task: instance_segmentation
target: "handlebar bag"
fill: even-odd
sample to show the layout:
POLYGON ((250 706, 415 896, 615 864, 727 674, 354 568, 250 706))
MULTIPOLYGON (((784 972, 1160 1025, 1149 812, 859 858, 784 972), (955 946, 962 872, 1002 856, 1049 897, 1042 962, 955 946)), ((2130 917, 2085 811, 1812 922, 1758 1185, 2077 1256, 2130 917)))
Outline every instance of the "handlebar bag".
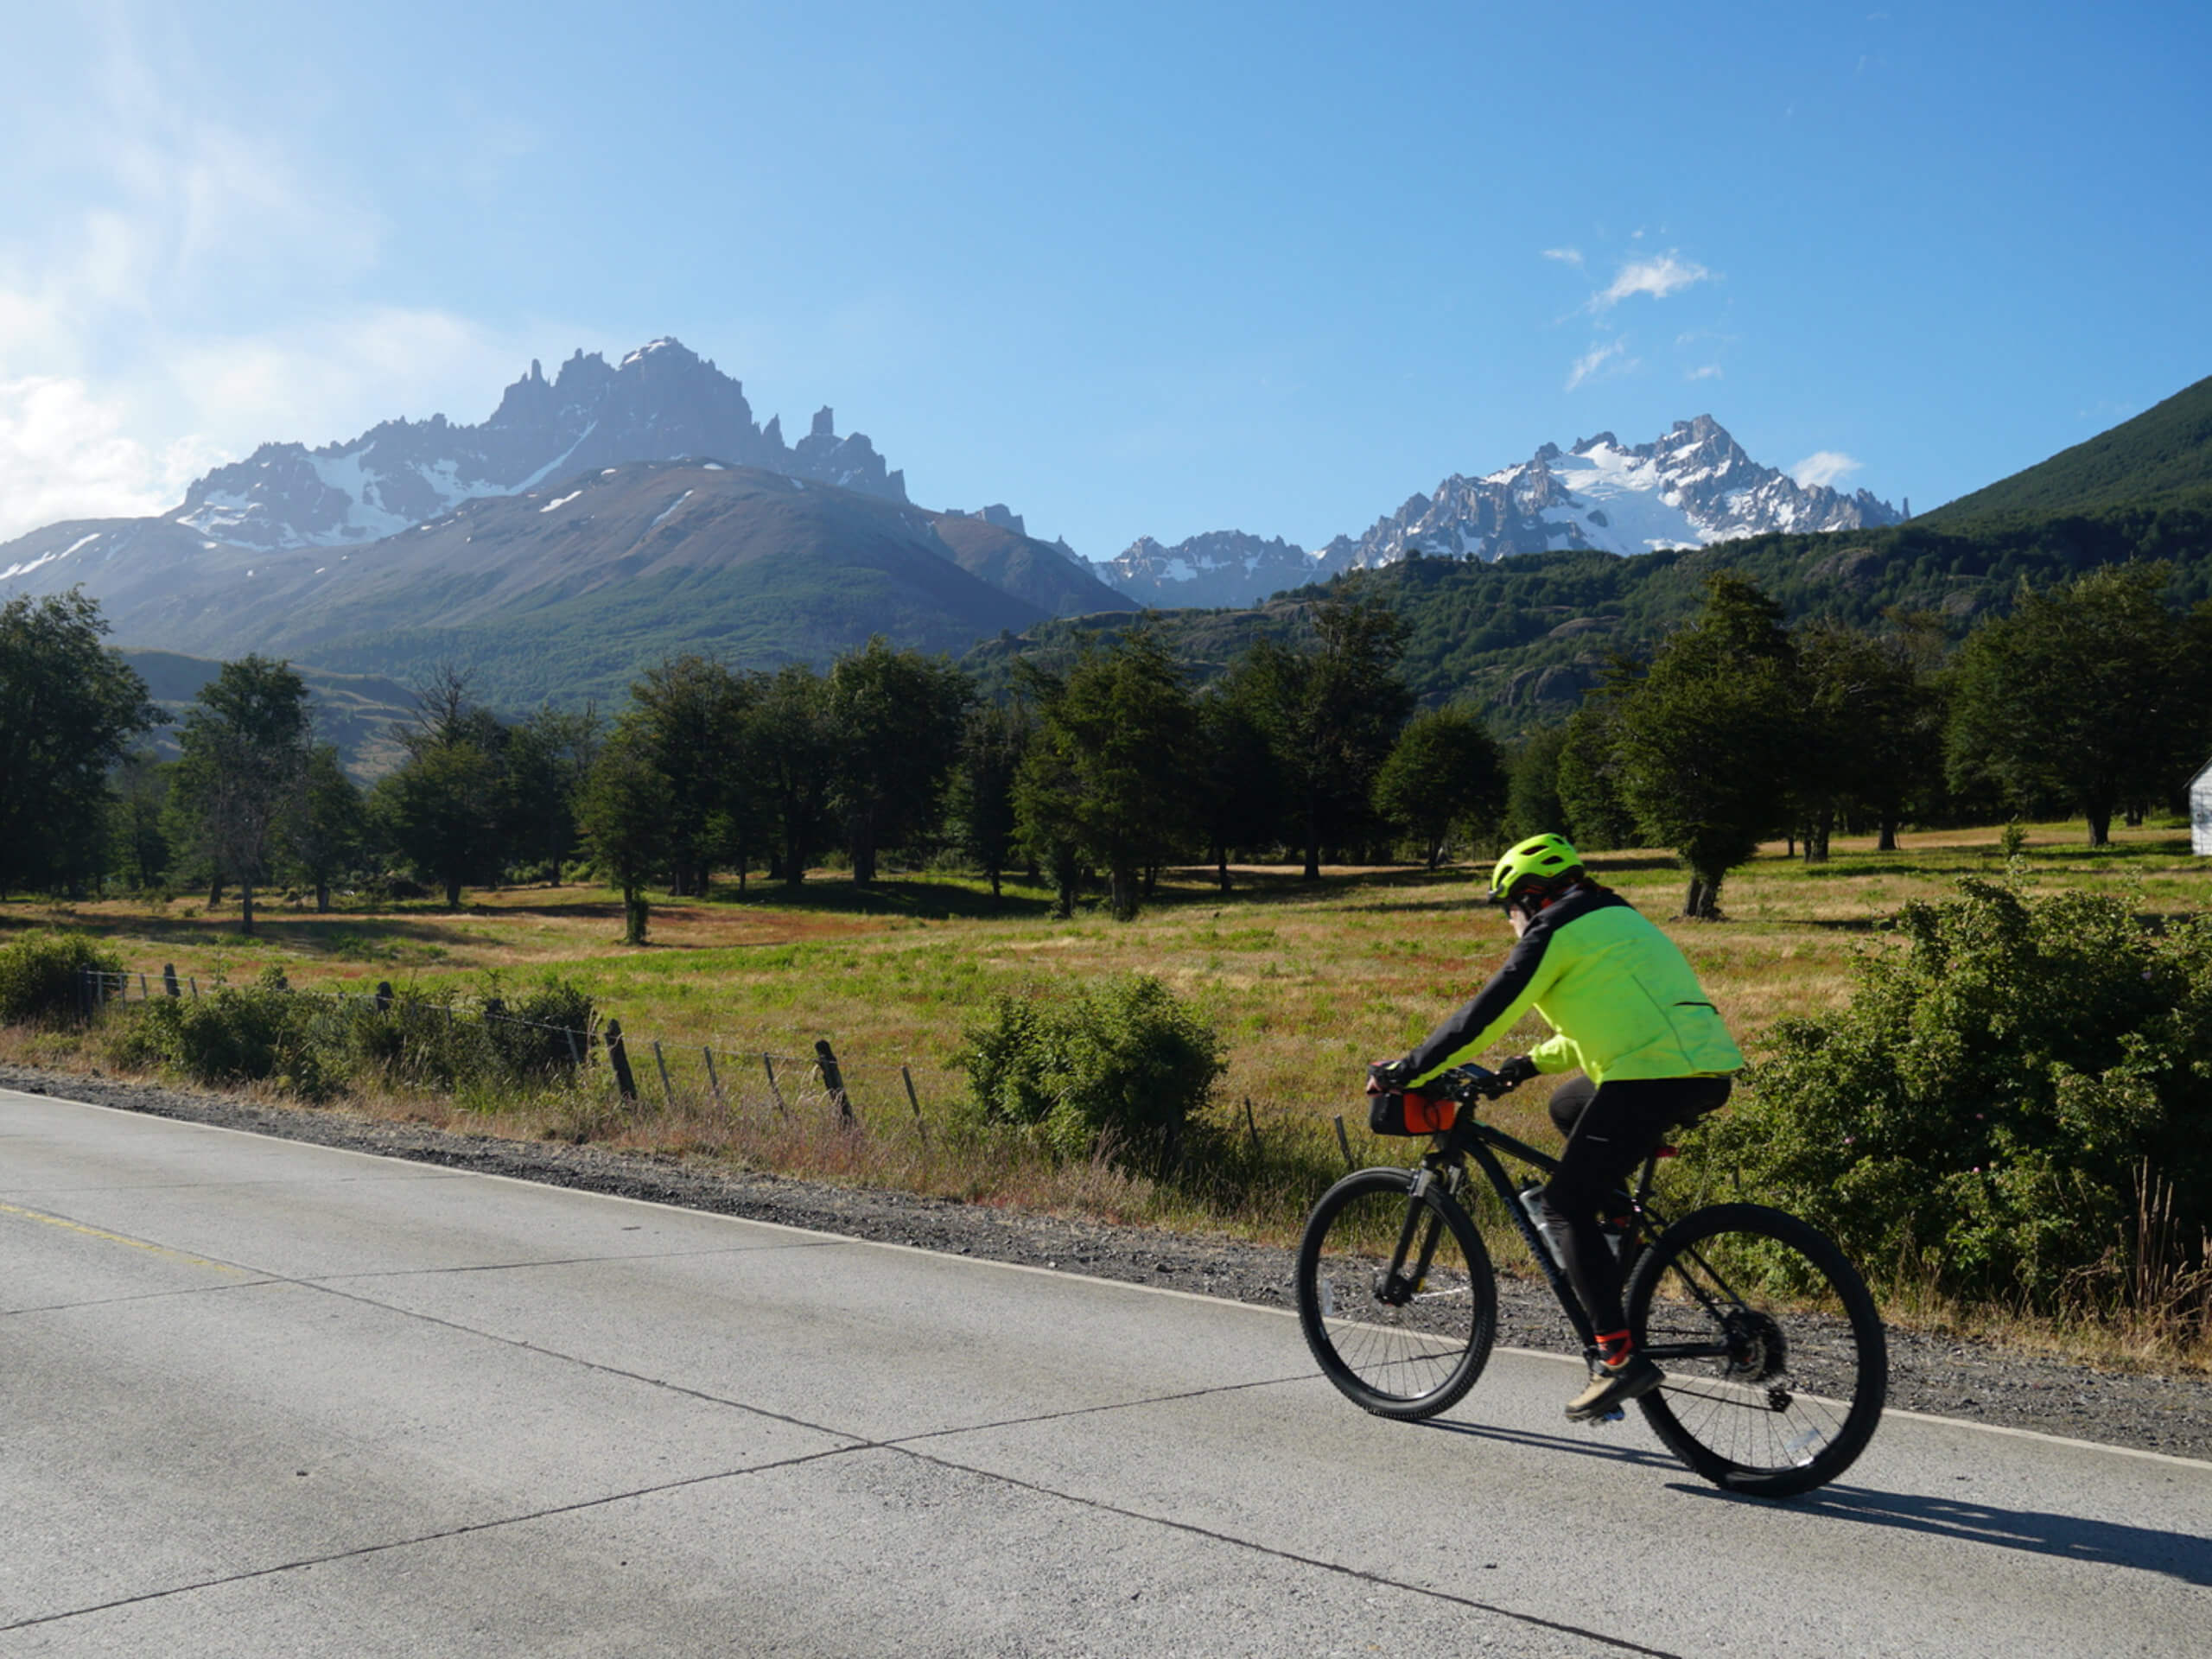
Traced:
POLYGON ((1370 1128, 1377 1135, 1409 1136, 1441 1133, 1452 1128, 1459 1105, 1457 1101, 1411 1091, 1378 1093, 1370 1098, 1370 1128))

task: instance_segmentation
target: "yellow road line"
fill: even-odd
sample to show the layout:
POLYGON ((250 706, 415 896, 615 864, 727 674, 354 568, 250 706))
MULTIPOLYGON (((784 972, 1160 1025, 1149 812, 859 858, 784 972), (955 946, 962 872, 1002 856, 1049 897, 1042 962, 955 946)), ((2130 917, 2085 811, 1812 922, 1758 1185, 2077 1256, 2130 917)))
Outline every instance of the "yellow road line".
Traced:
POLYGON ((120 1235, 61 1217, 0 1202, 0 1214, 19 1217, 108 1242, 116 1243, 182 1262, 224 1273, 238 1274, 245 1270, 226 1263, 210 1261, 147 1241, 120 1235))

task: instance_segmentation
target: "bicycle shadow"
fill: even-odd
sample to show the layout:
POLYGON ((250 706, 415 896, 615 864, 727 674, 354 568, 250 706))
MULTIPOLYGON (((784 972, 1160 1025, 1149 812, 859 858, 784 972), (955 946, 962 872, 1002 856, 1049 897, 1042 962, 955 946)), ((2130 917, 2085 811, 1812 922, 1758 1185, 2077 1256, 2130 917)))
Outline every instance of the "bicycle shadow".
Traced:
POLYGON ((1667 1454, 1640 1446, 1613 1446, 1541 1433, 1440 1419, 1433 1419, 1414 1426, 1543 1452, 1560 1452, 1634 1466, 1681 1468, 1678 1461, 1667 1454))
MULTIPOLYGON (((2212 1540, 2193 1535, 2035 1510, 2018 1510, 1956 1499, 1833 1485, 1785 1502, 1796 1513, 1892 1529, 2101 1566, 2119 1566, 2157 1573, 2201 1586, 2212 1586, 2212 1540)), ((1777 1502, 1700 1485, 1676 1484, 1674 1491, 1729 1503, 1766 1506, 1777 1502)))

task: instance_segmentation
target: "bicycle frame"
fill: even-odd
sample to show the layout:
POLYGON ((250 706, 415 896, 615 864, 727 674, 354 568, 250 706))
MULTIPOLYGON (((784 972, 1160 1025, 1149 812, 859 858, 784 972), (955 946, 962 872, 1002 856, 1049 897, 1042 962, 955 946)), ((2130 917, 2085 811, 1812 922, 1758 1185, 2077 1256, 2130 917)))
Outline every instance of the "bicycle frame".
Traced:
MULTIPOLYGON (((1461 1102, 1461 1115, 1450 1130, 1433 1137, 1421 1160, 1423 1174, 1415 1178, 1406 1226, 1395 1260, 1402 1261, 1412 1241, 1411 1230, 1431 1183, 1441 1179, 1446 1192, 1458 1201, 1466 1160, 1471 1158, 1483 1172, 1548 1282, 1564 1313, 1589 1354, 1597 1351, 1593 1325, 1569 1281, 1520 1202, 1512 1179, 1498 1154, 1507 1154, 1548 1175, 1557 1173, 1559 1160, 1475 1117, 1471 1102, 1461 1102)), ((1666 1220, 1649 1203, 1661 1151, 1646 1159, 1631 1197, 1630 1224, 1623 1242, 1622 1265, 1624 1274, 1643 1241, 1664 1230, 1666 1220)), ((1435 1242, 1432 1231, 1414 1277, 1426 1273, 1435 1242)))

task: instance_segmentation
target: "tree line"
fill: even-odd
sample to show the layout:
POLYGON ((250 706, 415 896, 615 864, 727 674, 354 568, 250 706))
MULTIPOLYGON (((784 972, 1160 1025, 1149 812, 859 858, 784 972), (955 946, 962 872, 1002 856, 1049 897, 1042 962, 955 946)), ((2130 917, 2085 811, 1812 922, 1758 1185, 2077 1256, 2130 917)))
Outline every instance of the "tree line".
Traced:
POLYGON ((1947 655, 1939 618, 1894 610, 1881 628, 1860 629, 1823 620, 1785 628, 1781 607, 1745 575, 1725 571, 1707 578, 1703 610, 1647 659, 1620 659, 1572 717, 1523 745, 1513 772, 1510 820, 1560 824, 1580 847, 1672 847, 1690 873, 1684 913, 1714 916, 1723 879, 1764 840, 1785 838, 1809 861, 1823 861, 1840 826, 1872 832, 1888 851, 1905 823, 1955 823, 2069 815, 2085 818, 2090 846, 2108 845, 2112 821, 2177 807, 2212 743, 2212 601, 2178 613, 2166 601, 2171 569, 2158 562, 2103 566, 2044 590, 2023 588, 2008 613, 1986 622, 1947 655))
POLYGON ((237 893, 249 932, 256 893, 277 882, 327 910, 334 885, 385 898, 547 880, 585 864, 623 892, 629 937, 644 939, 652 889, 694 898, 721 874, 797 885, 829 858, 869 886, 885 862, 962 864, 1000 889, 1009 871, 1050 887, 1064 915, 1094 883, 1116 917, 1135 915, 1166 865, 1205 861, 1226 889, 1234 863, 1293 861, 1314 880, 1325 861, 1441 861, 1550 828, 1589 848, 1669 846, 1688 868, 1688 914, 1717 915, 1722 881, 1764 840, 1783 836, 1817 861, 1838 829, 1872 830, 1889 849, 1904 824, 2078 811, 2101 845, 2115 813, 2137 817, 2170 804, 2212 741, 2212 608, 2175 613, 2162 565, 2110 565, 2018 600, 1951 651, 1938 618, 1896 610, 1876 629, 1819 620, 1785 628, 1780 607, 1738 572, 1710 576, 1702 610, 1647 658, 1621 658, 1573 717, 1507 752, 1465 706, 1420 709, 1402 673, 1408 623, 1357 589, 1325 597, 1306 639, 1258 639, 1199 686, 1157 628, 1137 626, 1050 668, 1025 659, 996 698, 950 663, 874 640, 817 668, 741 671, 700 655, 673 658, 643 674, 613 716, 548 709, 511 721, 476 702, 465 673, 442 670, 421 688, 397 768, 364 791, 315 737, 307 686, 289 665, 254 656, 224 664, 182 718, 174 761, 143 747, 157 718, 139 678, 104 645, 98 607, 76 594, 0 607, 0 893, 195 887, 237 893))

